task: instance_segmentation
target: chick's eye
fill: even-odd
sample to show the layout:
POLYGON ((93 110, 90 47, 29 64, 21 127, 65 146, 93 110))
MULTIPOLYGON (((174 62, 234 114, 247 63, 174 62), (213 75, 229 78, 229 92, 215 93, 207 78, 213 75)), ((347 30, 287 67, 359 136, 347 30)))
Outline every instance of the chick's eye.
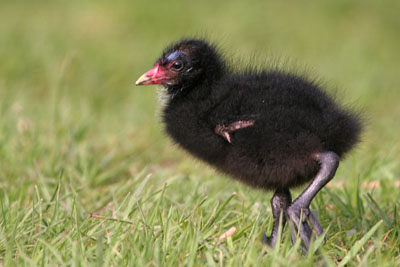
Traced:
POLYGON ((172 63, 171 68, 178 71, 182 70, 183 66, 183 62, 179 61, 176 61, 172 63))

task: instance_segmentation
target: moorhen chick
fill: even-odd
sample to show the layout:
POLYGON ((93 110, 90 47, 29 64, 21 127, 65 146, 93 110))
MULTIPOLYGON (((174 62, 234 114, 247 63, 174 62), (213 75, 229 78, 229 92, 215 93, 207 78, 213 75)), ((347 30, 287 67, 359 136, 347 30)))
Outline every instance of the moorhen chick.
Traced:
POLYGON ((307 221, 311 223, 318 235, 323 234, 323 228, 310 209, 310 203, 316 195, 334 176, 340 160, 359 140, 362 124, 358 113, 339 105, 314 81, 297 74, 292 74, 277 69, 267 70, 246 67, 241 70, 229 66, 216 47, 204 40, 184 39, 168 47, 156 62, 155 66, 137 80, 136 85, 161 84, 166 90, 166 103, 161 114, 167 134, 180 146, 196 157, 213 166, 218 170, 253 187, 275 191, 271 200, 274 222, 271 237, 264 236, 263 241, 271 247, 275 246, 279 226, 280 214, 283 214, 282 223, 291 222, 291 234, 292 242, 296 242, 296 234, 298 230, 305 250, 309 248, 312 230, 307 221), (309 185, 293 202, 289 189, 303 184, 311 180, 309 185))

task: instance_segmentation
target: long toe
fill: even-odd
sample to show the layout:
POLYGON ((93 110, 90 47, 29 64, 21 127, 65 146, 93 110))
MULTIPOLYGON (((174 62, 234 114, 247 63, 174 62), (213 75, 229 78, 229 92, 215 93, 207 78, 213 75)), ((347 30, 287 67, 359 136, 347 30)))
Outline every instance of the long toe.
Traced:
POLYGON ((292 206, 288 208, 287 213, 289 224, 292 224, 291 228, 292 242, 294 242, 295 244, 297 231, 299 232, 301 240, 303 245, 302 249, 306 252, 309 248, 311 240, 312 234, 312 230, 307 221, 308 216, 309 217, 310 213, 308 208, 301 208, 296 206, 292 206))
POLYGON ((311 223, 315 229, 318 235, 318 236, 322 234, 323 234, 324 231, 320 223, 317 218, 311 210, 309 211, 309 215, 308 217, 311 223))
POLYGON ((288 219, 287 219, 289 223, 288 223, 289 225, 291 237, 292 244, 294 245, 296 243, 297 239, 297 231, 296 231, 294 226, 291 222, 289 216, 288 219))

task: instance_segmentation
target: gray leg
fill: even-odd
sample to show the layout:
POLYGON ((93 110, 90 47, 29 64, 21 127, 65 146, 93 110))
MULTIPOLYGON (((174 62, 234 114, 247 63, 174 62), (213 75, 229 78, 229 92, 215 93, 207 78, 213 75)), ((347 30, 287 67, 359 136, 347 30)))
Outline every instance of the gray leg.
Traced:
POLYGON ((274 194, 274 195, 271 200, 271 205, 273 214, 273 218, 274 220, 272 232, 270 237, 268 237, 264 234, 263 238, 263 242, 271 247, 274 247, 276 243, 277 236, 278 236, 280 217, 282 213, 282 231, 285 225, 286 221, 286 219, 285 214, 287 209, 290 205, 292 200, 290 191, 287 189, 278 189, 274 194))
MULTIPOLYGON (((313 181, 299 196, 287 210, 286 217, 294 224, 294 228, 299 231, 304 246, 303 250, 307 251, 310 245, 312 230, 306 220, 308 219, 314 227, 318 235, 323 234, 323 229, 316 217, 312 213, 309 208, 311 202, 316 195, 334 176, 339 164, 339 156, 333 152, 314 153, 313 158, 320 163, 320 169, 313 181)), ((293 227, 291 229, 292 241, 296 242, 296 238, 292 236, 295 235, 293 227)))

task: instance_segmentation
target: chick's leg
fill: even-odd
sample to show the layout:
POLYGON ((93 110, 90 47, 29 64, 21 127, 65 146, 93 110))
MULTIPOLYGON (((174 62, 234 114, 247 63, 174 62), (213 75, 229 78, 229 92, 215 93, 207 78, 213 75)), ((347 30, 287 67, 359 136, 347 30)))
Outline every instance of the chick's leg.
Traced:
MULTIPOLYGON (((286 215, 288 220, 290 220, 298 231, 303 242, 303 250, 306 251, 309 249, 312 232, 311 228, 307 222, 308 218, 319 236, 323 233, 323 229, 317 219, 310 210, 309 207, 311 202, 316 195, 334 176, 339 164, 339 156, 333 152, 324 152, 322 153, 315 153, 313 157, 320 165, 320 169, 316 176, 309 186, 293 202, 287 210, 286 215)), ((292 241, 295 242, 296 238, 293 239, 293 233, 295 235, 293 227, 291 227, 292 237, 292 241)))
POLYGON ((280 221, 281 216, 282 218, 282 231, 286 223, 286 219, 285 214, 287 209, 290 205, 292 200, 290 191, 287 189, 278 189, 274 194, 271 200, 271 204, 273 215, 274 222, 272 231, 270 236, 268 237, 264 234, 263 238, 263 242, 273 248, 276 244, 279 229, 280 221))

